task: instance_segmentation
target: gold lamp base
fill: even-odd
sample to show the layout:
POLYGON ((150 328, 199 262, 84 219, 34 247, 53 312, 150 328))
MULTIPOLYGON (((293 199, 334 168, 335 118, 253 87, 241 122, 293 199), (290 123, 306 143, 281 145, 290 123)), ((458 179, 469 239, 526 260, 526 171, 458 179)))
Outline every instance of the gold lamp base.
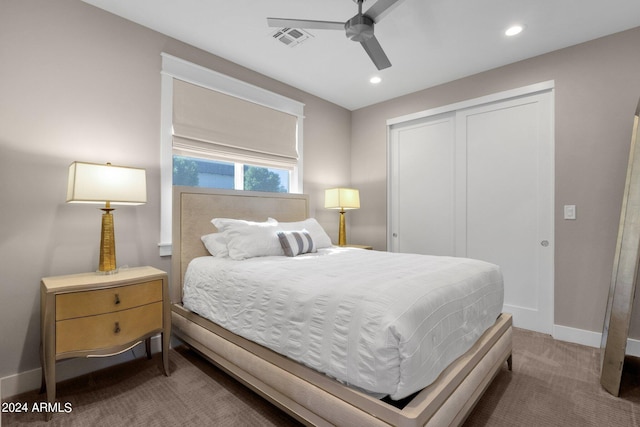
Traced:
POLYGON ((104 208, 100 209, 104 212, 102 216, 102 223, 100 247, 99 267, 98 272, 102 274, 114 274, 118 272, 116 265, 115 242, 113 216, 111 213, 114 209, 110 208, 109 201, 104 208))
POLYGON ((339 228, 338 245, 341 246, 346 246, 346 232, 345 215, 345 211, 341 209, 340 214, 339 228))

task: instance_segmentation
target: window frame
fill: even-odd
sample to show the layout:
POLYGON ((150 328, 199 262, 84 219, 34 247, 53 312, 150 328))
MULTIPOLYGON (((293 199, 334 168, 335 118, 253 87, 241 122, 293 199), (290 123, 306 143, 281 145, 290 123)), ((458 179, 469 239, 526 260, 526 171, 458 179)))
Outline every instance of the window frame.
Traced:
POLYGON ((173 82, 174 78, 214 90, 251 102, 293 115, 297 117, 297 142, 298 160, 291 173, 290 188, 290 193, 303 193, 303 133, 304 103, 286 97, 201 66, 162 52, 161 89, 161 131, 160 140, 161 145, 160 154, 161 198, 161 224, 159 248, 160 256, 170 256, 172 252, 172 214, 173 160, 173 134, 172 130, 173 112, 173 82))

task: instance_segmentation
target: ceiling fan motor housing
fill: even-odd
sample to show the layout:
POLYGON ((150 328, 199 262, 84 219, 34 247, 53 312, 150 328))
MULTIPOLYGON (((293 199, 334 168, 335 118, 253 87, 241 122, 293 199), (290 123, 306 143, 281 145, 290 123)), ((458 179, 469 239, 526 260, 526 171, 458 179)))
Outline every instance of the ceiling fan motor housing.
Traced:
POLYGON ((362 42, 367 40, 373 37, 374 33, 374 20, 365 15, 356 15, 345 23, 346 36, 350 39, 357 42, 362 42))

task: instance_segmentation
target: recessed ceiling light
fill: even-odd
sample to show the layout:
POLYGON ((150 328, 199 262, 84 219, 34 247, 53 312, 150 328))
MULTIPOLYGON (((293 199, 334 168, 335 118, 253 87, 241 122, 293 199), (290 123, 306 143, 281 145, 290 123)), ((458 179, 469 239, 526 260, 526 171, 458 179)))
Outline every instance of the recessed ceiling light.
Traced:
POLYGON ((378 84, 380 83, 382 79, 378 76, 375 76, 371 77, 370 80, 369 80, 371 84, 378 84))
POLYGON ((510 36, 514 36, 521 33, 523 31, 524 27, 521 25, 514 25, 510 27, 505 31, 505 35, 510 36))

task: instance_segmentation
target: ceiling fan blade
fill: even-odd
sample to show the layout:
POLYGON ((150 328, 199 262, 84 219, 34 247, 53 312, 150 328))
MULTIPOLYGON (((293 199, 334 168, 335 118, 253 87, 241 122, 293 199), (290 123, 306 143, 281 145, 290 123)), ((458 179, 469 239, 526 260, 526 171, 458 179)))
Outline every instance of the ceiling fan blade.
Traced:
POLYGON ((271 27, 289 28, 308 29, 313 29, 344 30, 346 25, 342 22, 326 21, 292 19, 278 18, 267 18, 268 24, 271 27))
POLYGON ((369 8, 364 14, 372 19, 376 23, 380 21, 387 14, 394 8, 402 3, 405 0, 379 0, 369 8))
POLYGON ((391 66, 391 64, 378 41, 375 36, 373 36, 365 41, 361 42, 361 44, 371 59, 378 70, 382 70, 391 66))

